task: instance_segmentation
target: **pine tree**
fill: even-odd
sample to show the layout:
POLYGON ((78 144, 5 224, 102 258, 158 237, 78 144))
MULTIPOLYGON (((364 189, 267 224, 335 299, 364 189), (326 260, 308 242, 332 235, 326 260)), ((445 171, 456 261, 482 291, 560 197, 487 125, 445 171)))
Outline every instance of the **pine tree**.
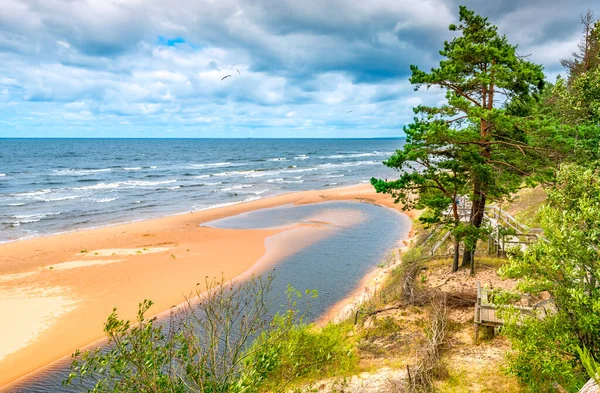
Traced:
MULTIPOLYGON (((436 107, 418 106, 414 111, 422 118, 406 129, 414 128, 420 121, 423 131, 412 136, 402 150, 395 153, 385 164, 402 171, 409 151, 419 150, 425 155, 430 155, 430 161, 435 162, 436 151, 431 151, 430 146, 438 144, 456 152, 457 167, 466 172, 460 179, 469 185, 472 205, 470 217, 471 235, 465 238, 464 266, 470 265, 473 272, 473 258, 477 237, 482 235, 482 225, 487 201, 505 197, 522 185, 524 180, 533 181, 539 173, 538 169, 546 164, 543 149, 535 145, 539 137, 536 130, 528 124, 529 107, 544 84, 543 68, 517 55, 517 47, 508 43, 507 38, 498 34, 497 27, 491 24, 488 20, 461 6, 459 11, 460 25, 450 25, 450 30, 461 34, 449 42, 445 42, 440 54, 443 58, 438 67, 426 72, 413 65, 410 80, 417 90, 422 86, 446 89, 446 104, 436 107)), ((402 180, 385 185, 380 181, 372 181, 378 191, 392 193, 394 189, 408 191, 402 180)))

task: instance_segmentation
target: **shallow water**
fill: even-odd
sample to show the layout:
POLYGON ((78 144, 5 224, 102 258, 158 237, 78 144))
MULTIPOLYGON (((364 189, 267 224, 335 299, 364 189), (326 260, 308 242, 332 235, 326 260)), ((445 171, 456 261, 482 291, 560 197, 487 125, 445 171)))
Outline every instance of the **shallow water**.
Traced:
MULTIPOLYGON (((315 320, 335 304, 349 295, 367 273, 374 268, 397 243, 399 239, 407 237, 411 224, 409 218, 390 209, 366 203, 356 202, 326 202, 312 205, 288 206, 260 210, 213 222, 204 225, 226 228, 256 228, 289 227, 299 222, 311 222, 314 218, 329 217, 333 219, 330 225, 333 229, 297 252, 286 256, 275 265, 276 276, 273 287, 273 293, 276 297, 274 312, 287 303, 285 293, 288 283, 301 292, 307 289, 316 289, 319 294, 306 314, 311 320, 315 320)), ((66 376, 69 363, 69 358, 55 363, 9 387, 0 390, 4 393, 17 393, 76 392, 76 389, 68 389, 61 386, 61 382, 66 376)))

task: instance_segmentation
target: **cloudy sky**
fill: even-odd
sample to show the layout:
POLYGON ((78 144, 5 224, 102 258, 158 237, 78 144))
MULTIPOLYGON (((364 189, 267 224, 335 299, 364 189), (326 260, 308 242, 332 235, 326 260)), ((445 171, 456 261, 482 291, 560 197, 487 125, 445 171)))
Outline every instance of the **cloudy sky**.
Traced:
POLYGON ((435 103, 441 98, 440 91, 414 91, 407 81, 410 63, 428 69, 437 63, 442 41, 453 38, 447 26, 456 21, 459 3, 489 17, 519 48, 519 52, 544 65, 550 81, 562 70, 558 61, 575 50, 581 31, 579 16, 589 8, 600 8, 594 0, 367 0, 0 0, 0 137, 377 137, 402 135, 402 126, 412 119, 411 107, 423 103, 435 103))

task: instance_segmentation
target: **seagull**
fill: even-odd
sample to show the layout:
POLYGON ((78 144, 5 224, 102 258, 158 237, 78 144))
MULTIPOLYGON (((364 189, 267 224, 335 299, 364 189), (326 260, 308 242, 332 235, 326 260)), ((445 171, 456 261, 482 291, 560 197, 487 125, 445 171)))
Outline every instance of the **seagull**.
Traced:
POLYGON ((238 73, 238 74, 242 75, 241 74, 238 68, 236 68, 236 69, 238 73))
POLYGON ((351 113, 352 111, 353 110, 350 110, 346 111, 346 113, 351 113))
POLYGON ((231 75, 225 75, 227 76, 222 77, 221 81, 222 81, 227 78, 233 76, 231 75))

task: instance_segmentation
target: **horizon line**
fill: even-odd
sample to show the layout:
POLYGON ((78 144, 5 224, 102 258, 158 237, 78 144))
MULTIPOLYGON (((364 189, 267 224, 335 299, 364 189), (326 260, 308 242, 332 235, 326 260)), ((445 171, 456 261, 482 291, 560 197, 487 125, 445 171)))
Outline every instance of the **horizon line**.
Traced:
POLYGON ((87 139, 91 140, 96 139, 161 139, 169 140, 182 139, 219 139, 223 140, 258 139, 264 140, 265 139, 358 139, 362 140, 369 139, 406 139, 406 136, 397 136, 375 137, 8 137, 0 136, 0 139, 77 139, 87 139))

